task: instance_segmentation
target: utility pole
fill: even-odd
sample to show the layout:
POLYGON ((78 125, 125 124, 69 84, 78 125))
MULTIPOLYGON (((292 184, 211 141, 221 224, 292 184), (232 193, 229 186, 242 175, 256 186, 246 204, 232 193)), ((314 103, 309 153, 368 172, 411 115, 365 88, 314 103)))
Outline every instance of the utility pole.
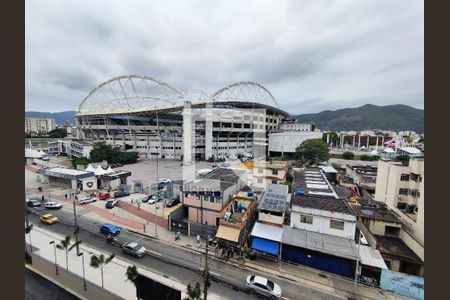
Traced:
MULTIPOLYGON (((157 149, 156 166, 156 197, 159 197, 158 191, 159 189, 159 165, 159 157, 160 149, 161 142, 159 130, 159 125, 158 114, 156 110, 156 119, 157 127, 158 143, 157 149)), ((157 230, 157 209, 156 211, 157 202, 154 203, 155 207, 155 237, 158 237, 157 230)))
POLYGON ((205 264, 203 277, 204 281, 204 291, 203 289, 204 295, 204 300, 207 300, 207 290, 210 283, 209 284, 209 279, 208 260, 208 256, 209 240, 209 236, 208 236, 206 241, 205 256, 205 264))
POLYGON ((355 274, 354 283, 355 287, 357 286, 357 282, 359 270, 359 266, 360 256, 359 252, 360 252, 361 233, 362 232, 358 232, 358 249, 357 258, 355 274))
POLYGON ((74 215, 75 231, 74 231, 76 242, 76 247, 77 255, 79 255, 80 254, 79 249, 79 242, 78 238, 79 228, 77 222, 76 205, 75 200, 73 200, 73 209, 74 215))

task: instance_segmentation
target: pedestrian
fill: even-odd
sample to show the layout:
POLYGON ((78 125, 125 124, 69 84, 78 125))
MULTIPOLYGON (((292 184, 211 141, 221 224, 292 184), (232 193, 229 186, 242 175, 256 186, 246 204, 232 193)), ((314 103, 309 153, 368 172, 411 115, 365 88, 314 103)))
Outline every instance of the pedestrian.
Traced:
POLYGON ((43 194, 41 197, 42 201, 43 203, 45 199, 44 195, 43 194))
POLYGON ((78 196, 76 195, 75 195, 75 200, 79 201, 78 200, 78 196))
POLYGON ((197 243, 200 244, 200 235, 197 235, 197 243))
POLYGON ((138 206, 138 210, 140 210, 140 203, 138 201, 137 206, 138 206))
POLYGON ((65 196, 66 201, 68 196, 66 193, 65 196))

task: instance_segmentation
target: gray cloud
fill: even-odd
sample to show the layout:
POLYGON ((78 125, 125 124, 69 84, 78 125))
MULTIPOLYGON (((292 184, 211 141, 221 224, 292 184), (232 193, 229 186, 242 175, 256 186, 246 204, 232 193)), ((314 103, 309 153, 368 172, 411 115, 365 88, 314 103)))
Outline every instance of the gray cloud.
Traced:
POLYGON ((107 6, 103 1, 72 1, 38 0, 27 2, 26 10, 26 110, 73 110, 90 91, 105 80, 124 74, 140 74, 159 78, 183 90, 203 90, 211 93, 233 82, 245 80, 259 82, 269 89, 284 109, 293 114, 314 112, 345 107, 354 107, 368 103, 383 105, 400 103, 423 108, 423 46, 423 3, 416 1, 365 1, 353 0, 331 1, 251 1, 243 4, 239 1, 191 1, 175 1, 164 3, 109 1, 107 6))

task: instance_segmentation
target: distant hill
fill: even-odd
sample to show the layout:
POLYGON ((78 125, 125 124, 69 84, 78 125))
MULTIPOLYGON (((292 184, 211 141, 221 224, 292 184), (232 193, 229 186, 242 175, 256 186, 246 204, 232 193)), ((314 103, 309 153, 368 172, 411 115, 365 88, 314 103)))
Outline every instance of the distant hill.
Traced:
POLYGON ((49 112, 25 111, 25 115, 27 117, 35 117, 50 118, 54 118, 56 123, 62 125, 63 125, 67 122, 66 121, 72 124, 76 123, 75 122, 75 111, 66 111, 53 113, 49 112))
POLYGON ((400 131, 411 130, 420 133, 424 133, 424 110, 418 109, 405 105, 394 105, 380 106, 368 104, 357 108, 346 108, 333 111, 328 110, 318 113, 292 116, 300 122, 314 122, 319 129, 324 130, 358 130, 374 129, 400 131))

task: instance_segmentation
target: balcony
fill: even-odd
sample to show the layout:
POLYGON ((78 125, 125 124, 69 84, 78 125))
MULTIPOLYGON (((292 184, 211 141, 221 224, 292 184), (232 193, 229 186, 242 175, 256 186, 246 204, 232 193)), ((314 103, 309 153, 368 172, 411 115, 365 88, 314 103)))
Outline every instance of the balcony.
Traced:
POLYGON ((248 220, 256 206, 256 197, 243 197, 235 196, 235 198, 222 209, 220 213, 220 217, 219 224, 240 229, 244 228, 246 225, 248 220))

